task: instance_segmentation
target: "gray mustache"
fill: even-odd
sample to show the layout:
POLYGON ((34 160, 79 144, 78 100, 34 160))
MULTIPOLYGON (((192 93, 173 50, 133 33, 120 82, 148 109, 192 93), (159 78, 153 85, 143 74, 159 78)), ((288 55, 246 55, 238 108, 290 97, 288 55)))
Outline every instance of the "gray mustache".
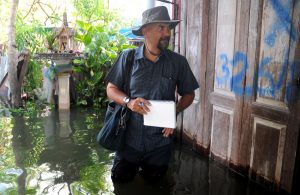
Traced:
POLYGON ((169 36, 168 38, 161 38, 160 41, 169 41, 170 40, 169 36))

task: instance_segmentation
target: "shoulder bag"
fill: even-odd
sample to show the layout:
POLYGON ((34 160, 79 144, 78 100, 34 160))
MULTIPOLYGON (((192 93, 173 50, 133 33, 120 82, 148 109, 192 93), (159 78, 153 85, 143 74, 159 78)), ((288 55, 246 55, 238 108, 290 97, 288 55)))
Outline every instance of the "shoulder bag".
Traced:
MULTIPOLYGON (((123 149, 125 145, 126 129, 127 122, 130 117, 130 110, 125 106, 120 105, 114 102, 110 102, 108 105, 104 121, 104 125, 100 131, 97 136, 97 142, 103 147, 110 150, 115 151, 119 151, 123 149)), ((123 90, 128 94, 130 94, 129 88, 131 79, 132 66, 133 62, 135 49, 130 50, 126 59, 126 63, 125 68, 126 73, 124 89, 123 90)))

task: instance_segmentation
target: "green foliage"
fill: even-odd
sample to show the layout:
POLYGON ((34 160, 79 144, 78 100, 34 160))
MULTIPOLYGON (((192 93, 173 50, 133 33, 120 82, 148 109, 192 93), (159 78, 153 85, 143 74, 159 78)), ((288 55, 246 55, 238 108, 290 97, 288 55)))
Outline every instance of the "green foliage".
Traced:
POLYGON ((42 85, 43 76, 42 73, 42 68, 43 64, 39 61, 36 60, 32 58, 31 57, 28 63, 28 67, 26 76, 24 79, 23 83, 24 91, 27 92, 32 92, 33 89, 40 88, 42 85))
MULTIPOLYGON (((106 96, 104 78, 118 54, 122 50, 130 47, 126 42, 125 38, 119 35, 116 30, 121 23, 117 13, 108 9, 108 4, 106 0, 70 0, 74 5, 76 18, 80 20, 76 23, 78 32, 76 38, 85 48, 84 52, 88 54, 87 59, 77 60, 76 63, 75 71, 84 77, 76 83, 76 89, 79 94, 79 104, 88 105, 92 104, 97 105, 104 106, 107 100, 106 96)), ((45 28, 44 23, 49 22, 56 25, 62 15, 52 2, 43 1, 30 1, 28 10, 23 9, 19 9, 17 16, 16 27, 16 37, 17 47, 19 51, 25 48, 29 49, 31 53, 31 57, 28 64, 28 70, 23 82, 23 90, 28 93, 32 92, 34 89, 41 88, 43 78, 42 71, 42 67, 50 65, 48 62, 38 61, 32 57, 37 53, 45 52, 54 49, 56 45, 55 36, 51 29, 45 28)), ((6 0, 3 4, 8 5, 6 0)), ((0 10, 2 10, 3 5, 0 10)))
POLYGON ((43 52, 47 51, 46 50, 44 42, 45 42, 45 36, 46 36, 48 32, 40 22, 36 20, 37 21, 30 21, 30 23, 29 23, 25 21, 19 16, 18 15, 16 22, 16 39, 17 47, 19 51, 25 48, 29 49, 32 53, 43 52))
POLYGON ((46 33, 47 48, 51 51, 52 51, 57 47, 57 43, 55 42, 56 38, 55 33, 51 31, 46 33))
POLYGON ((104 25, 99 24, 97 25, 93 25, 80 21, 76 22, 80 28, 80 30, 76 37, 78 41, 84 44, 85 48, 85 52, 88 53, 88 57, 86 59, 75 62, 79 64, 79 65, 75 67, 75 72, 83 75, 84 79, 78 81, 77 86, 77 91, 79 94, 79 103, 84 104, 92 104, 91 99, 95 105, 102 107, 106 104, 107 98, 106 99, 105 83, 104 79, 108 71, 111 67, 115 58, 117 57, 118 53, 124 49, 130 48, 134 47, 127 44, 125 38, 117 33, 115 31, 104 25))
POLYGON ((83 21, 77 21, 78 31, 76 36, 76 40, 83 44, 85 48, 84 52, 88 54, 87 59, 75 61, 78 66, 75 67, 75 71, 84 77, 76 83, 76 91, 78 92, 79 104, 84 105, 94 105, 102 107, 106 104, 107 101, 105 87, 104 78, 118 54, 122 50, 131 46, 127 45, 125 38, 119 35, 116 30, 120 24, 120 21, 116 13, 108 10, 104 0, 73 0, 74 6, 81 17, 83 21))
POLYGON ((42 83, 42 71, 43 64, 32 57, 36 53, 40 52, 44 52, 47 50, 45 46, 45 38, 48 32, 45 29, 38 21, 33 21, 30 23, 26 23, 22 18, 18 17, 17 19, 16 26, 16 41, 18 50, 20 51, 25 48, 29 49, 31 53, 31 57, 28 63, 28 68, 27 73, 24 79, 24 91, 29 92, 33 90, 34 89, 41 87, 42 83))
POLYGON ((8 20, 10 13, 10 5, 11 1, 7 0, 0 0, 0 11, 1 15, 0 20, 0 27, 1 25, 0 32, 0 43, 6 43, 7 41, 7 33, 8 29, 4 27, 8 26, 8 20))
POLYGON ((44 113, 54 109, 54 105, 49 105, 51 106, 42 103, 42 102, 35 102, 28 101, 27 103, 26 101, 26 106, 23 108, 14 108, 10 109, 11 112, 13 116, 25 116, 30 117, 34 116, 39 117, 44 115, 44 113))
POLYGON ((116 13, 109 10, 105 4, 105 0, 73 0, 73 3, 76 10, 82 20, 86 21, 88 23, 97 23, 106 24, 111 23, 118 18, 116 13))

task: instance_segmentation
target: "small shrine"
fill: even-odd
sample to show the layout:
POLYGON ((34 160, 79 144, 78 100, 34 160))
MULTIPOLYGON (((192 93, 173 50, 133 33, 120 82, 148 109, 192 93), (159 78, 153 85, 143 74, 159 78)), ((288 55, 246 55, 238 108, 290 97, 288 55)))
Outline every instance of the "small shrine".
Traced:
POLYGON ((74 79, 71 77, 72 71, 72 61, 77 58, 81 58, 82 56, 80 52, 78 52, 78 45, 74 38, 75 34, 75 30, 69 27, 67 19, 67 15, 66 11, 63 15, 63 23, 61 27, 57 28, 53 28, 52 33, 50 39, 47 39, 47 46, 50 52, 44 53, 38 53, 35 57, 39 59, 44 59, 51 60, 51 66, 44 69, 45 76, 44 81, 44 86, 46 85, 48 86, 43 89, 46 90, 47 97, 46 99, 49 104, 52 100, 54 95, 58 95, 58 109, 70 109, 70 79, 74 79), (49 72, 55 73, 54 79, 52 75, 46 78, 49 72), (52 87, 55 91, 53 93, 52 87))
POLYGON ((61 52, 66 52, 73 51, 78 49, 75 40, 74 42, 75 30, 69 27, 68 24, 67 18, 67 14, 65 11, 63 14, 63 23, 62 27, 58 28, 55 28, 55 37, 58 42, 58 47, 59 45, 58 51, 61 52))

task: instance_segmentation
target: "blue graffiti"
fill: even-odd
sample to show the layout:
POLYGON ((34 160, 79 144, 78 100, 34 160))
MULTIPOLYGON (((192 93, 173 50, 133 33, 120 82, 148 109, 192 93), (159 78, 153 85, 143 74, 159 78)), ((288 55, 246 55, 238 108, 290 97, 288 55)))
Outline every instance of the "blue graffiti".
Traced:
POLYGON ((286 4, 287 5, 282 5, 279 0, 270 0, 271 5, 275 12, 278 20, 277 20, 272 28, 271 32, 265 37, 265 42, 268 46, 273 47, 275 43, 277 37, 277 33, 281 31, 283 31, 290 35, 292 41, 296 41, 298 38, 297 31, 294 26, 289 12, 291 9, 293 5, 291 4, 293 4, 292 0, 288 0, 286 4))
POLYGON ((233 57, 233 60, 229 61, 228 58, 226 54, 222 54, 221 53, 220 58, 223 62, 221 66, 222 71, 222 75, 216 75, 216 79, 218 86, 223 85, 227 83, 230 87, 230 90, 234 92, 236 95, 240 95, 240 96, 244 94, 244 90, 247 95, 251 95, 252 93, 252 88, 248 87, 244 88, 244 81, 246 72, 248 68, 248 62, 247 57, 244 53, 240 52, 236 52, 233 57), (241 68, 239 72, 238 72, 233 76, 231 76, 230 71, 229 65, 230 65, 237 68, 241 63, 241 68))
MULTIPOLYGON (((243 95, 244 91, 244 86, 246 71, 248 68, 248 62, 247 57, 244 53, 240 52, 236 52, 234 56, 233 57, 233 61, 232 59, 231 63, 233 67, 237 67, 240 61, 242 63, 242 67, 240 71, 233 77, 232 78, 232 90, 238 95, 243 95)), ((250 90, 249 92, 249 89, 246 89, 246 93, 253 92, 250 90)), ((246 95, 250 95, 252 94, 248 94, 246 95)))
POLYGON ((230 75, 230 71, 228 67, 228 59, 226 54, 222 54, 221 53, 220 58, 223 62, 221 66, 222 70, 222 76, 218 76, 217 75, 216 80, 219 86, 220 85, 225 84, 227 81, 229 81, 231 85, 231 79, 230 82, 229 79, 227 80, 228 79, 226 78, 231 78, 230 75))
POLYGON ((230 89, 235 95, 240 96, 251 96, 253 88, 255 85, 260 96, 267 96, 271 97, 276 98, 275 96, 286 86, 285 97, 285 101, 290 102, 292 97, 291 94, 295 89, 293 83, 297 75, 300 76, 300 63, 293 62, 290 67, 291 75, 289 81, 285 83, 289 65, 288 58, 288 52, 286 52, 283 63, 280 70, 279 69, 278 79, 275 79, 273 74, 269 72, 267 66, 269 66, 271 62, 272 58, 270 57, 264 57, 259 64, 258 78, 253 79, 254 83, 245 85, 246 73, 249 66, 247 57, 245 53, 241 52, 236 52, 234 55, 232 60, 228 60, 228 56, 225 54, 221 54, 220 57, 223 62, 221 66, 221 74, 216 74, 216 81, 218 86, 224 85, 229 82, 231 87, 230 89), (257 79, 264 79, 268 83, 267 87, 257 85, 257 79), (230 73, 230 68, 237 68, 240 67, 240 70, 236 73, 232 75, 230 73))
MULTIPOLYGON (((286 102, 290 102, 292 97, 298 97, 299 90, 295 89, 295 85, 293 82, 295 78, 300 76, 300 62, 294 62, 290 64, 290 77, 286 84, 286 82, 289 65, 289 50, 287 50, 284 57, 283 62, 276 74, 269 71, 270 67, 273 63, 271 57, 264 57, 258 64, 258 74, 253 76, 259 78, 253 78, 253 82, 246 85, 246 74, 249 66, 247 57, 245 53, 239 51, 234 54, 231 61, 226 54, 222 53, 220 56, 222 63, 219 71, 216 75, 216 82, 219 87, 229 86, 231 91, 238 96, 242 96, 244 95, 249 96, 253 95, 253 89, 257 87, 257 92, 260 96, 271 97, 276 99, 280 98, 281 92, 285 93, 284 100, 286 102), (263 81, 266 85, 264 86, 257 83, 259 81, 263 81), (238 73, 232 73, 232 69, 238 70, 238 73), (295 91, 297 92, 296 96, 291 94, 295 91)), ((276 15, 276 20, 271 28, 271 30, 266 36, 264 40, 266 44, 270 47, 274 46, 277 38, 283 33, 287 33, 292 41, 294 42, 298 40, 298 35, 293 23, 291 11, 293 7, 294 0, 269 0, 270 4, 276 15)))
POLYGON ((266 89, 261 87, 259 90, 259 94, 262 95, 269 95, 273 97, 277 94, 277 92, 281 90, 282 86, 284 85, 284 81, 286 77, 288 68, 288 52, 286 52, 283 65, 279 74, 279 78, 277 82, 275 81, 274 77, 271 73, 266 70, 266 66, 271 60, 271 58, 268 58, 268 57, 262 60, 262 61, 259 65, 259 77, 261 78, 265 78, 269 83, 269 85, 270 87, 266 89))

